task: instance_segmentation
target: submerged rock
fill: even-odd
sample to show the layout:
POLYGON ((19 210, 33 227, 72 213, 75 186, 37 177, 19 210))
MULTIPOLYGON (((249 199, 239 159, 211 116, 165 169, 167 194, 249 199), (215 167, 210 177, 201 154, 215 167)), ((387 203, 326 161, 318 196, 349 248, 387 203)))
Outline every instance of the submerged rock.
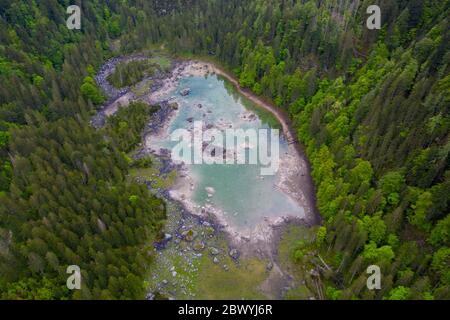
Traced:
POLYGON ((215 194, 215 189, 212 187, 206 187, 205 189, 207 193, 212 195, 215 194))
POLYGON ((191 90, 190 88, 187 88, 183 89, 180 93, 181 96, 186 96, 190 94, 191 90))

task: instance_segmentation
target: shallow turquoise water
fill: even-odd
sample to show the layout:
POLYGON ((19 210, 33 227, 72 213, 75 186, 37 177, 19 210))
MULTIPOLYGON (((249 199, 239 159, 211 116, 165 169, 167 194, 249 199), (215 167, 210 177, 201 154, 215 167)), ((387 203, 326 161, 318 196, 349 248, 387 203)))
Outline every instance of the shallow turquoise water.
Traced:
MULTIPOLYGON (((304 216, 304 209, 286 194, 275 186, 277 175, 267 176, 261 176, 260 165, 220 165, 195 164, 197 165, 187 165, 195 181, 192 199, 197 205, 203 206, 210 203, 224 212, 228 223, 239 229, 245 229, 252 228, 266 217, 293 216, 304 216), (215 192, 212 197, 208 197, 207 187, 214 188, 215 192)), ((214 75, 206 77, 191 77, 183 78, 176 89, 165 98, 175 97, 179 105, 179 112, 169 125, 169 132, 182 128, 187 129, 193 126, 193 121, 202 121, 206 124, 216 125, 222 122, 231 122, 234 128, 264 128, 268 129, 279 126, 274 118, 266 111, 259 109, 244 97, 237 93, 227 81, 214 75), (243 121, 240 115, 249 110, 255 112, 258 116, 255 121, 243 121), (184 97, 179 94, 184 88, 191 88, 191 93, 184 97), (201 104, 201 109, 197 106, 201 104)), ((162 140, 151 138, 150 143, 153 148, 162 147, 170 149, 176 144, 169 137, 162 140)), ((281 136, 280 155, 287 151, 287 144, 281 136)))

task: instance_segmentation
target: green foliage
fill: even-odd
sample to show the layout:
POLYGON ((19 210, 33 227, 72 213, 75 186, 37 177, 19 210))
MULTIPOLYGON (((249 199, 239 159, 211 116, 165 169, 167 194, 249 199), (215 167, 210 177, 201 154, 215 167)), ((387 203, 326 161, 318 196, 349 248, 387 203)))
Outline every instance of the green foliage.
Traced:
POLYGON ((379 185, 383 193, 383 195, 387 197, 388 203, 394 206, 398 204, 400 199, 399 198, 399 194, 404 186, 405 180, 402 174, 397 171, 393 171, 395 172, 390 172, 384 175, 380 180, 379 185))
POLYGON ((41 122, 38 126, 30 126, 14 131, 9 145, 15 161, 15 169, 24 174, 14 175, 9 193, 0 199, 0 230, 11 230, 13 236, 6 259, 1 260, 2 279, 7 281, 4 298, 12 296, 37 299, 90 298, 98 299, 129 298, 137 299, 144 297, 142 282, 151 259, 146 248, 158 234, 165 213, 162 201, 150 195, 146 186, 127 182, 128 164, 122 155, 123 151, 105 141, 103 135, 85 124, 78 123, 74 120, 62 120, 52 123, 41 122), (67 276, 64 269, 73 264, 79 265, 83 275, 83 287, 80 294, 57 289, 65 284, 67 276), (40 284, 34 282, 34 278, 45 275, 50 282, 40 289, 40 284), (33 228, 22 228, 27 223, 33 228), (30 288, 30 292, 26 294, 24 288, 30 288))
POLYGON ((327 287, 326 290, 326 295, 328 299, 333 300, 339 300, 341 296, 342 292, 342 291, 337 289, 333 287, 327 287))
MULTIPOLYGON (((450 185, 448 136, 450 125, 448 106, 450 99, 448 3, 424 0, 419 7, 415 1, 387 1, 384 10, 393 13, 383 18, 383 29, 378 33, 360 27, 367 15, 350 1, 344 1, 338 6, 329 1, 285 1, 281 7, 277 0, 221 1, 198 0, 192 3, 168 1, 152 5, 142 2, 119 1, 113 5, 94 1, 84 8, 83 32, 68 32, 62 15, 53 13, 66 10, 61 1, 29 2, 3 1, 0 22, 0 146, 0 192, 10 190, 0 196, 0 234, 3 238, 13 229, 12 256, 1 260, 0 291, 5 292, 5 279, 10 280, 7 292, 18 298, 68 297, 59 289, 64 271, 54 267, 82 259, 96 262, 82 266, 96 279, 88 279, 89 292, 76 293, 75 298, 118 298, 141 297, 141 277, 145 272, 137 251, 156 231, 135 233, 135 218, 139 227, 159 225, 158 213, 149 221, 146 212, 159 212, 141 189, 124 184, 128 164, 140 165, 123 155, 138 146, 145 111, 120 111, 99 134, 79 122, 87 123, 93 105, 102 105, 103 98, 93 79, 95 68, 111 55, 109 47, 120 54, 162 45, 173 53, 211 55, 239 76, 240 84, 274 101, 277 106, 289 112, 312 165, 312 175, 317 191, 317 203, 326 232, 318 231, 316 248, 297 248, 303 264, 309 257, 309 250, 315 250, 334 267, 333 276, 322 277, 329 298, 382 298, 381 293, 365 294, 359 283, 367 261, 380 261, 386 265, 386 298, 448 298, 448 223, 450 185), (5 123, 13 123, 23 128, 7 137, 5 123), (45 274, 48 284, 33 283, 34 273, 45 274), (107 232, 99 233, 97 217, 105 224, 107 232), (129 203, 132 195, 140 196, 134 207, 129 203), (409 271, 397 280, 397 269, 409 271), (46 288, 52 292, 38 292, 38 287, 46 288)), ((143 73, 135 67, 133 71, 114 74, 117 86, 135 83, 143 73)))
POLYGON ((381 218, 381 213, 379 213, 371 217, 369 216, 364 216, 362 220, 359 220, 360 226, 366 231, 369 236, 369 241, 373 241, 377 244, 381 244, 383 241, 385 237, 386 231, 386 225, 382 219, 381 218))
POLYGON ((450 245, 450 215, 447 215, 446 217, 438 222, 431 232, 429 240, 431 244, 435 246, 444 245, 450 245))
POLYGON ((431 266, 433 270, 437 272, 440 276, 441 280, 444 285, 449 285, 450 283, 450 248, 448 247, 441 247, 434 253, 432 262, 431 266))
POLYGON ((158 65, 152 63, 150 59, 146 59, 144 60, 134 60, 127 62, 121 62, 115 67, 115 71, 106 79, 115 87, 120 88, 134 85, 141 81, 144 77, 151 76, 157 71, 158 65))
POLYGON ((131 195, 129 198, 129 202, 134 206, 136 205, 139 200, 139 197, 136 195, 131 195))
POLYGON ((375 242, 371 241, 370 243, 365 245, 364 247, 364 251, 362 253, 363 258, 370 262, 383 262, 383 263, 392 261, 392 260, 395 256, 395 255, 391 247, 386 245, 378 248, 375 242))
POLYGON ((419 196, 416 202, 410 206, 414 209, 414 211, 409 220, 414 225, 418 227, 423 230, 429 231, 431 227, 430 223, 427 220, 428 209, 432 206, 432 194, 429 192, 422 192, 419 196))
POLYGON ((84 78, 83 83, 80 89, 84 97, 92 101, 95 105, 99 105, 103 103, 105 99, 101 93, 94 80, 91 76, 88 76, 84 78))
POLYGON ((322 226, 317 229, 316 238, 316 244, 319 246, 324 242, 327 234, 327 230, 325 226, 322 226))
POLYGON ((10 137, 11 136, 9 132, 4 131, 0 131, 0 148, 6 148, 8 144, 10 137))
POLYGON ((409 298, 410 294, 410 289, 402 286, 401 286, 394 288, 390 291, 388 295, 387 300, 405 300, 409 298))
POLYGON ((13 283, 7 285, 5 292, 2 297, 3 299, 14 300, 50 300, 58 298, 59 295, 58 292, 68 292, 68 289, 63 286, 59 285, 53 281, 45 277, 38 281, 37 278, 29 278, 13 283))
POLYGON ((131 103, 128 107, 120 108, 118 112, 112 116, 108 118, 105 129, 107 133, 111 138, 113 143, 116 144, 119 149, 127 153, 133 150, 142 140, 142 133, 149 120, 152 113, 156 111, 157 107, 152 107, 144 103, 131 103))

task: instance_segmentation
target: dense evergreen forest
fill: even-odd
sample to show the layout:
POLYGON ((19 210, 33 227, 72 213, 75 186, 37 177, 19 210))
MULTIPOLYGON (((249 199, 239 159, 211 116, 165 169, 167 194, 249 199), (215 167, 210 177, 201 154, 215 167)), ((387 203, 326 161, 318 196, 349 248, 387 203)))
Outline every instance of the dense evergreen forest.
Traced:
POLYGON ((327 299, 450 299, 450 50, 449 1, 428 0, 392 1, 326 0, 322 1, 290 0, 206 0, 152 1, 136 0, 114 1, 104 0, 78 1, 82 9, 82 30, 68 30, 65 22, 68 1, 0 0, 0 294, 2 298, 22 299, 71 298, 143 298, 143 282, 151 264, 147 248, 156 236, 164 218, 163 202, 150 195, 144 186, 129 182, 126 177, 131 161, 127 155, 137 143, 145 122, 130 121, 153 111, 137 105, 114 116, 103 130, 96 130, 89 125, 89 118, 104 99, 93 79, 96 69, 110 56, 157 47, 178 55, 207 56, 223 65, 238 77, 241 85, 271 100, 290 115, 311 163, 317 192, 317 205, 323 220, 313 245, 298 246, 296 263, 319 268, 327 299), (65 288, 66 267, 75 261, 85 270, 86 288, 73 294, 65 288), (367 265, 378 264, 384 272, 382 290, 366 290, 367 265), (382 30, 366 29, 366 7, 377 3, 382 15, 382 30), (124 132, 123 123, 135 123, 136 127, 124 132))

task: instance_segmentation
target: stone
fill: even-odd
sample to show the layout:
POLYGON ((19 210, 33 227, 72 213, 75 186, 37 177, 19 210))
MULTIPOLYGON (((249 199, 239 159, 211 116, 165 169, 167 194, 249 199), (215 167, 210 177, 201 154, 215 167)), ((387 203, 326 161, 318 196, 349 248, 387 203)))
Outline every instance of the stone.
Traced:
POLYGON ((271 261, 270 260, 266 266, 266 270, 268 271, 271 271, 273 268, 273 262, 271 261))
POLYGON ((216 265, 217 264, 219 263, 219 259, 216 257, 214 257, 213 261, 216 265))
POLYGON ((173 277, 176 277, 177 276, 177 272, 175 271, 173 271, 172 274, 173 277))
POLYGON ((183 89, 180 93, 181 96, 186 96, 190 94, 191 90, 190 88, 187 88, 183 89))
POLYGON ((182 234, 181 234, 184 240, 188 242, 192 242, 197 236, 197 232, 195 230, 189 229, 187 230, 182 232, 182 234))
POLYGON ((236 260, 236 258, 237 260, 239 256, 239 252, 235 249, 231 249, 229 252, 229 256, 236 260))
POLYGON ((223 265, 223 268, 225 271, 229 271, 229 269, 228 265, 224 264, 226 265, 223 265))
POLYGON ((218 255, 220 252, 217 248, 213 247, 211 247, 210 250, 211 255, 218 255))
POLYGON ((164 236, 164 241, 166 241, 166 242, 171 240, 172 239, 172 235, 166 233, 164 236))
POLYGON ((205 244, 203 242, 199 241, 195 243, 194 243, 193 247, 194 251, 201 251, 205 248, 205 244))

